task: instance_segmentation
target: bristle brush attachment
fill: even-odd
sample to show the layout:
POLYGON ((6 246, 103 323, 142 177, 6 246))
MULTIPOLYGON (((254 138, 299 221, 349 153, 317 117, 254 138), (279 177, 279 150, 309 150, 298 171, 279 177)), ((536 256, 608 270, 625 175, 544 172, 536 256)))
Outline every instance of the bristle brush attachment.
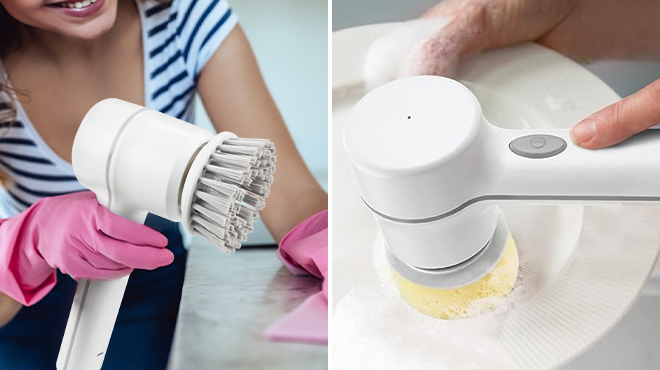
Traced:
POLYGON ((444 289, 428 287, 409 280, 393 270, 393 277, 399 291, 404 300, 417 310, 424 314, 445 320, 463 319, 485 314, 492 311, 500 304, 505 303, 505 298, 513 289, 519 272, 519 258, 517 248, 512 236, 508 234, 503 253, 494 267, 488 274, 476 281, 459 287, 444 289))
POLYGON ((194 161, 184 184, 182 199, 182 209, 184 225, 191 234, 200 235, 228 254, 241 247, 241 243, 247 240, 247 236, 253 229, 253 223, 259 219, 259 211, 265 207, 265 198, 269 193, 269 188, 272 183, 276 160, 274 144, 270 140, 238 138, 229 133, 221 133, 202 148, 194 161), (193 181, 195 185, 194 190, 188 183, 193 181))

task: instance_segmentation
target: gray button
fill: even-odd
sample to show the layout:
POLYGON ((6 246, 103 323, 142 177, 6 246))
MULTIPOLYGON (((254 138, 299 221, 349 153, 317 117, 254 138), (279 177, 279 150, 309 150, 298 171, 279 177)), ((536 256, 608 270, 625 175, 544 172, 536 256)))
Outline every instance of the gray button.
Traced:
POLYGON ((528 158, 547 158, 558 154, 562 152, 566 149, 567 145, 566 141, 559 137, 541 134, 520 137, 510 142, 509 147, 512 152, 520 156, 528 158))
POLYGON ((530 142, 532 147, 536 149, 541 149, 546 143, 545 139, 540 137, 536 137, 538 138, 533 138, 530 142))

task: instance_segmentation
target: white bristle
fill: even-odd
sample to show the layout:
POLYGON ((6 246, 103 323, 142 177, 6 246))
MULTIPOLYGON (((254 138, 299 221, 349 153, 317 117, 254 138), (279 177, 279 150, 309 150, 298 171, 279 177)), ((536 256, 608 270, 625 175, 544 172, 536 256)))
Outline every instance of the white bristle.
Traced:
POLYGON ((230 208, 234 203, 234 199, 219 195, 215 195, 198 190, 195 195, 206 202, 220 214, 225 215, 229 214, 230 208))
POLYGON ((259 220, 259 215, 257 211, 247 207, 243 207, 239 210, 238 214, 240 217, 247 221, 251 221, 253 222, 259 220))
POLYGON ((192 207, 195 212, 193 217, 201 215, 202 216, 209 220, 216 220, 215 222, 219 225, 225 227, 230 217, 229 212, 223 213, 219 212, 211 207, 208 203, 198 200, 192 207))
POLYGON ((215 153, 211 155, 212 162, 220 166, 226 166, 231 167, 244 168, 247 166, 254 166, 257 161, 257 156, 247 156, 230 154, 220 153, 215 153))
POLYGON ((220 145, 218 149, 222 152, 243 155, 260 157, 264 155, 264 150, 259 147, 244 146, 230 145, 220 145))
POLYGON ((272 183, 276 160, 274 144, 270 140, 260 139, 230 138, 223 141, 209 157, 194 193, 191 218, 191 226, 195 231, 228 254, 241 247, 241 243, 247 240, 247 236, 253 229, 253 223, 259 219, 259 211, 265 207, 265 198, 270 192, 269 188, 272 183))
POLYGON ((237 201, 242 201, 246 195, 246 191, 233 184, 226 183, 216 180, 203 177, 199 179, 201 183, 206 186, 204 190, 213 194, 218 194, 226 197, 231 198, 237 201))
POLYGON ((247 204, 253 207, 258 211, 262 210, 265 206, 265 202, 263 199, 249 193, 246 193, 244 198, 243 201, 247 204))
POLYGON ((214 178, 221 181, 228 181, 231 183, 236 183, 240 185, 248 179, 247 174, 243 171, 237 170, 235 169, 208 164, 205 167, 206 172, 210 174, 211 178, 214 178))
POLYGON ((268 181, 258 180, 258 179, 253 181, 250 185, 249 190, 258 195, 260 195, 264 197, 268 195, 269 193, 269 188, 270 184, 268 181))
POLYGON ((211 222, 203 217, 193 216, 193 221, 203 226, 206 230, 210 232, 220 239, 225 238, 225 234, 229 231, 220 226, 211 222))
POLYGON ((232 254, 235 250, 227 247, 223 240, 219 238, 202 227, 198 229, 196 226, 195 230, 199 232, 204 238, 211 242, 217 247, 227 254, 232 254))

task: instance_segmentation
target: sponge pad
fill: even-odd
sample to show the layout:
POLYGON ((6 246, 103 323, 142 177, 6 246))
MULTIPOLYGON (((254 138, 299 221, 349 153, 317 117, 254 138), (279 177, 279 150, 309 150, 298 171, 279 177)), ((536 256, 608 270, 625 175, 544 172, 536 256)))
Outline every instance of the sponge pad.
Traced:
POLYGON ((412 307, 427 315, 446 320, 467 318, 486 313, 494 309, 513 288, 518 274, 519 261, 517 249, 512 237, 509 234, 503 255, 493 270, 483 278, 470 284, 454 289, 442 289, 427 287, 411 282, 393 270, 394 279, 401 295, 412 307))

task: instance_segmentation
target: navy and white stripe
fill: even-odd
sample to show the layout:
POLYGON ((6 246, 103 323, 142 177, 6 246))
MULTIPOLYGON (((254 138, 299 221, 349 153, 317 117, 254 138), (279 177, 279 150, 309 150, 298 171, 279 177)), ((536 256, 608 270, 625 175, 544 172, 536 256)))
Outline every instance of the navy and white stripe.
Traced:
MULTIPOLYGON (((137 2, 141 13, 145 62, 145 98, 146 106, 178 118, 190 121, 192 116, 191 104, 196 87, 197 78, 205 64, 236 24, 238 19, 225 0, 175 0, 166 2, 137 2)), ((0 169, 11 177, 12 181, 6 184, 4 189, 0 188, 0 218, 8 217, 25 209, 42 197, 53 196, 84 190, 73 174, 72 167, 53 152, 38 135, 22 108, 18 104, 16 122, 0 122, 0 169)), ((0 105, 5 101, 6 96, 0 96, 0 105)), ((0 75, 5 73, 0 62, 0 75)))
MULTIPOLYGON (((150 93, 147 97, 148 105, 177 118, 184 118, 188 112, 194 93, 197 78, 202 68, 237 22, 237 18, 225 0, 174 0, 171 6, 165 10, 145 12, 145 19, 156 25, 146 30, 150 45, 146 51, 149 89, 150 93)), ((164 9, 164 5, 157 5, 164 9)))

